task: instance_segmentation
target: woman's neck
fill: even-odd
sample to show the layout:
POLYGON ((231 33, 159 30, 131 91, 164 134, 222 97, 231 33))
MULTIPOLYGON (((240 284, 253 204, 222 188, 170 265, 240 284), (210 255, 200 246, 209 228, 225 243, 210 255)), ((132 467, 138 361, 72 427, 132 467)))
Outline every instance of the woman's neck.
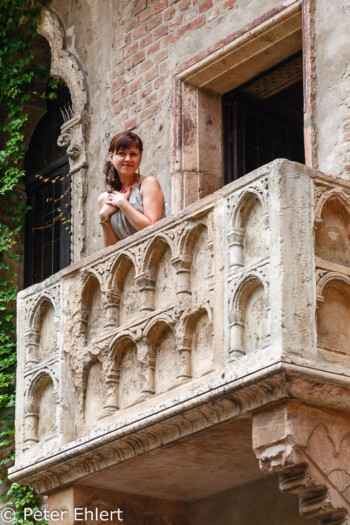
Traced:
POLYGON ((129 176, 125 176, 119 175, 120 180, 122 184, 122 188, 124 189, 129 188, 129 187, 134 185, 139 181, 140 175, 135 172, 134 174, 129 176))

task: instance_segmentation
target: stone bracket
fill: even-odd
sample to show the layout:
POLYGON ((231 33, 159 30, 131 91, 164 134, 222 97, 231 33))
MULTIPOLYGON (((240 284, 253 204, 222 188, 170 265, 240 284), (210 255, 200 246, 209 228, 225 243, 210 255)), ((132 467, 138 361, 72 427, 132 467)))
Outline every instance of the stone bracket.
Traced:
POLYGON ((279 473, 280 477, 279 489, 286 494, 296 494, 299 498, 299 510, 302 517, 319 519, 320 525, 348 525, 350 513, 350 434, 349 415, 342 411, 306 405, 296 401, 286 401, 257 412, 253 417, 253 447, 261 469, 268 474, 279 473))

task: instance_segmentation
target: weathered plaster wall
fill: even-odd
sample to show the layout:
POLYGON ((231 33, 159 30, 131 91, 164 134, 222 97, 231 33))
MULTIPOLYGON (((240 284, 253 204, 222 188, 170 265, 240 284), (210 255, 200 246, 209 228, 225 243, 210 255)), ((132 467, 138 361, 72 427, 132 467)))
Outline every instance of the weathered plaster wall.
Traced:
POLYGON ((250 0, 248 4, 240 0, 158 0, 118 1, 107 0, 71 1, 53 0, 51 7, 63 20, 67 36, 66 46, 80 61, 87 77, 89 91, 91 124, 89 145, 88 196, 85 204, 90 213, 86 213, 87 255, 103 247, 96 206, 96 200, 100 191, 104 189, 102 170, 111 133, 129 129, 139 133, 145 144, 142 173, 157 176, 164 190, 168 214, 170 211, 170 116, 172 71, 177 67, 253 21, 281 3, 276 0, 250 0))
POLYGON ((326 0, 318 0, 315 4, 315 44, 317 83, 316 108, 316 117, 319 169, 334 175, 341 175, 347 179, 350 175, 350 68, 349 64, 350 26, 350 9, 348 1, 340 0, 331 3, 326 0))
MULTIPOLYGON (((243 525, 282 525, 301 525, 305 523, 305 520, 301 518, 298 512, 298 501, 297 496, 291 496, 287 497, 281 494, 278 489, 278 478, 271 476, 270 477, 257 480, 196 502, 189 506, 189 522, 193 525, 226 525, 229 523, 243 525)), ((319 521, 313 519, 308 521, 311 525, 316 525, 319 521)))

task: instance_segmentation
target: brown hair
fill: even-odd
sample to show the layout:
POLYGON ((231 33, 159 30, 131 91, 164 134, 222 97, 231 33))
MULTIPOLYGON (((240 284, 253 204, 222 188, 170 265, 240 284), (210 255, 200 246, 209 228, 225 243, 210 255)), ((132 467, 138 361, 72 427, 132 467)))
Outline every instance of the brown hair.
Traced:
MULTIPOLYGON (((122 149, 128 149, 132 146, 135 146, 142 153, 143 149, 143 145, 142 141, 139 136, 134 133, 130 132, 121 132, 112 137, 109 147, 109 153, 115 153, 122 149)), ((123 188, 117 171, 112 164, 110 160, 105 163, 103 171, 106 176, 105 181, 106 185, 112 190, 116 190, 118 191, 123 188)))

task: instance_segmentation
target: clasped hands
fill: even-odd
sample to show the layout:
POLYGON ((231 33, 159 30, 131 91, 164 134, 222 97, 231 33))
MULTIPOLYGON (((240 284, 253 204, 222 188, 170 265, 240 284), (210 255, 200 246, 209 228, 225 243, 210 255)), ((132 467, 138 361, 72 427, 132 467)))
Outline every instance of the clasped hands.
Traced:
POLYGON ((131 193, 132 187, 127 188, 129 189, 123 189, 120 191, 113 190, 112 192, 108 193, 108 195, 106 199, 105 204, 112 206, 115 208, 119 208, 120 204, 124 201, 129 199, 131 193))
POLYGON ((121 203, 128 200, 132 190, 132 186, 127 189, 123 189, 120 191, 112 190, 114 191, 107 193, 108 192, 102 193, 99 199, 100 207, 100 220, 104 220, 114 214, 119 208, 121 203))

